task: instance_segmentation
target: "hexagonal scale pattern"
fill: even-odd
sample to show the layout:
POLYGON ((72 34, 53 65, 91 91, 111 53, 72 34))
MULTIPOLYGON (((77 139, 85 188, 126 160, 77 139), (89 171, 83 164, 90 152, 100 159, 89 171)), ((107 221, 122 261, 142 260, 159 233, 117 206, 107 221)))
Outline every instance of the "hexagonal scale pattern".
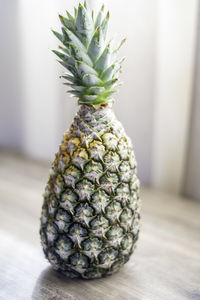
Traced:
POLYGON ((116 272, 123 264, 127 262, 134 249, 138 238, 140 218, 139 183, 136 173, 136 162, 131 144, 121 124, 116 118, 110 106, 101 106, 97 108, 81 104, 79 111, 75 117, 69 131, 66 132, 51 168, 48 182, 45 189, 44 200, 41 217, 41 230, 40 228, 42 246, 46 257, 55 269, 72 278, 79 277, 88 279, 102 277, 116 272))

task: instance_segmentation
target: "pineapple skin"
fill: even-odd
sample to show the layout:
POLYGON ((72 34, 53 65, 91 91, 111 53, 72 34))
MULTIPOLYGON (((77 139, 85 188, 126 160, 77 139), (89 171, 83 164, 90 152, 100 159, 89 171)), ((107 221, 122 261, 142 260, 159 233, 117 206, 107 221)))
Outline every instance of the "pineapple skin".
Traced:
POLYGON ((135 248, 139 233, 140 215, 139 182, 136 173, 136 161, 131 143, 121 124, 116 118, 110 104, 106 105, 92 106, 83 104, 80 108, 69 130, 65 134, 51 168, 48 182, 45 189, 41 218, 41 226, 40 231, 42 246, 46 257, 54 268, 72 279, 77 277, 87 279, 98 278, 113 274, 128 261, 135 248))

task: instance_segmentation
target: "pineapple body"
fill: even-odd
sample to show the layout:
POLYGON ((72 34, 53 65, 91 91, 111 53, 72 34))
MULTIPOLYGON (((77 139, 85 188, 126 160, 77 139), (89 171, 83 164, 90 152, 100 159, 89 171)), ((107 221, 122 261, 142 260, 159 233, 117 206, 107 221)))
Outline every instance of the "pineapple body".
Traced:
POLYGON ((43 249, 46 257, 55 269, 70 277, 79 277, 88 279, 102 277, 114 273, 127 262, 135 247, 138 238, 140 214, 139 183, 136 173, 136 162, 131 143, 121 124, 115 117, 110 104, 94 106, 82 104, 70 128, 66 133, 53 162, 45 192, 41 218, 41 227, 40 232, 43 249))
POLYGON ((70 277, 97 278, 114 273, 128 260, 135 247, 139 231, 140 210, 139 193, 139 182, 136 175, 136 163, 131 143, 121 124, 116 118, 111 107, 113 100, 112 96, 119 84, 119 77, 122 61, 117 59, 117 53, 125 40, 124 38, 116 49, 106 38, 109 16, 109 12, 104 17, 104 5, 97 15, 90 11, 86 2, 74 9, 74 17, 68 11, 65 16, 59 16, 62 24, 61 33, 52 31, 62 44, 54 53, 59 57, 59 61, 67 71, 62 77, 70 88, 69 93, 77 98, 80 108, 70 128, 66 133, 53 162, 45 192, 41 218, 41 240, 45 255, 55 269, 70 277))

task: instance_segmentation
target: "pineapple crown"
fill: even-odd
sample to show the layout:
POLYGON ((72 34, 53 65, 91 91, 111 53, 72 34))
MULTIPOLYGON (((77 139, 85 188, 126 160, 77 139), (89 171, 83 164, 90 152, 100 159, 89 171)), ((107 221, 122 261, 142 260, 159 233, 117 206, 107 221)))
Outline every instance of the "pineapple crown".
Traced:
POLYGON ((105 17, 104 14, 104 5, 94 19, 94 13, 90 11, 85 0, 83 6, 80 2, 78 8, 73 9, 75 10, 74 17, 66 10, 66 17, 59 15, 62 26, 62 34, 55 31, 52 31, 58 39, 62 42, 63 46, 59 46, 60 51, 54 50, 52 51, 60 58, 59 62, 70 72, 60 76, 68 81, 64 84, 69 86, 72 88, 68 92, 77 97, 80 104, 94 105, 105 104, 112 101, 112 94, 116 91, 115 87, 119 85, 118 81, 118 77, 121 70, 121 66, 123 59, 119 60, 116 60, 116 56, 118 51, 125 41, 124 38, 116 49, 112 49, 111 42, 106 42, 107 29, 109 18, 109 11, 105 17))

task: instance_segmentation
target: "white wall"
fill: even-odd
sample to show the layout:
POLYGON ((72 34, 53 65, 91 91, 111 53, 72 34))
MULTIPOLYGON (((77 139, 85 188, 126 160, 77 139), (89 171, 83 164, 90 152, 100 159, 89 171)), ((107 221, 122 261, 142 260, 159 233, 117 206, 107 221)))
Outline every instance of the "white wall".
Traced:
POLYGON ((162 189, 178 193, 181 191, 183 179, 185 174, 185 163, 186 157, 192 96, 195 51, 196 45, 196 34, 197 22, 198 0, 161 0, 158 1, 157 36, 156 70, 155 89, 154 117, 152 163, 152 184, 162 189))
POLYGON ((3 145, 5 147, 10 147, 15 149, 19 149, 21 145, 22 141, 22 122, 21 118, 22 110, 20 92, 19 71, 20 67, 18 59, 19 53, 19 46, 17 26, 17 2, 12 0, 7 0, 1 5, 0 14, 0 35, 1 39, 0 44, 0 145, 3 145))

